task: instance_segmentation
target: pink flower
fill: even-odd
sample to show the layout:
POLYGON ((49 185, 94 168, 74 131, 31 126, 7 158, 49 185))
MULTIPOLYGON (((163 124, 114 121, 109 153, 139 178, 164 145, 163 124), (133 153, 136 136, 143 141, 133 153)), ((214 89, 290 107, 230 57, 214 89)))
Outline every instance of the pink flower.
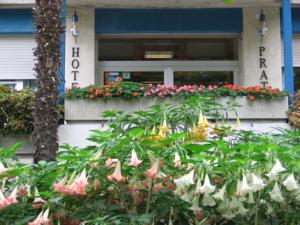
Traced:
POLYGON ((71 186, 74 188, 72 188, 73 194, 81 196, 86 195, 86 189, 89 183, 88 182, 86 174, 86 170, 84 169, 80 175, 80 176, 76 178, 71 186))
POLYGON ((138 159, 138 158, 135 150, 132 150, 131 158, 131 162, 130 160, 129 166, 133 166, 135 167, 139 166, 142 162, 143 161, 138 159))
POLYGON ((28 223, 28 225, 50 225, 50 220, 48 218, 49 213, 49 209, 48 209, 44 212, 42 211, 34 221, 28 223))
POLYGON ((146 171, 146 175, 152 179, 157 179, 159 178, 158 174, 159 170, 159 160, 157 159, 153 164, 151 168, 146 171))
POLYGON ((11 205, 11 204, 5 197, 2 192, 1 190, 0 192, 0 210, 5 209, 11 205))
POLYGON ((110 180, 110 181, 115 180, 118 182, 122 182, 125 181, 126 178, 123 175, 122 177, 121 170, 121 164, 119 160, 117 163, 117 165, 114 172, 112 172, 114 173, 106 177, 110 180))
POLYGON ((17 203, 18 202, 16 198, 17 198, 17 187, 16 187, 7 198, 7 201, 11 204, 17 203))
POLYGON ((32 207, 35 209, 38 209, 43 207, 44 203, 45 203, 47 202, 43 199, 39 197, 36 197, 34 200, 33 205, 32 203, 32 207))
POLYGON ((0 161, 0 174, 3 174, 6 170, 6 169, 2 163, 0 161))
POLYGON ((106 166, 109 167, 114 167, 114 164, 118 162, 118 159, 114 159, 108 158, 105 163, 106 166))
POLYGON ((67 179, 65 176, 62 180, 55 184, 53 184, 53 187, 55 191, 61 193, 65 193, 66 187, 66 183, 67 179))

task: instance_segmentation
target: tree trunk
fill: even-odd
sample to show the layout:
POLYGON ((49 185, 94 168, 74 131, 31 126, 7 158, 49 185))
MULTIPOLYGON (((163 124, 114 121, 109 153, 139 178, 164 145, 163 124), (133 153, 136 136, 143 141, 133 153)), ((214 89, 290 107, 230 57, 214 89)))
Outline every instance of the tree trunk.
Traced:
POLYGON ((61 14, 62 4, 62 0, 36 0, 34 9, 36 33, 35 38, 37 45, 34 54, 37 60, 35 66, 35 68, 37 83, 36 102, 33 113, 34 126, 33 137, 35 145, 34 160, 35 163, 42 160, 49 161, 53 161, 56 159, 56 155, 58 148, 58 139, 57 135, 59 116, 58 104, 59 98, 58 85, 59 87, 59 73, 61 58, 60 42, 61 34, 63 31, 61 14))

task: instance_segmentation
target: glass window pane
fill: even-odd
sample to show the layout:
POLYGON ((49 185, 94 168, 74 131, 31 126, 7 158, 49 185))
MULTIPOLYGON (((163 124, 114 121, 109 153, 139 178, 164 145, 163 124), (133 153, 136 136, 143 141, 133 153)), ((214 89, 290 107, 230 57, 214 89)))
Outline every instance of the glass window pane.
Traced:
POLYGON ((294 79, 295 91, 300 90, 300 67, 296 67, 295 69, 294 67, 294 79))
POLYGON ((238 43, 237 39, 231 38, 150 38, 111 38, 99 39, 99 61, 125 61, 127 60, 132 61, 136 60, 140 61, 145 60, 219 60, 238 60, 238 43))
POLYGON ((233 84, 234 79, 233 78, 233 71, 199 71, 195 72, 175 72, 174 75, 174 84, 178 86, 183 85, 193 84, 194 85, 199 85, 201 84, 206 86, 211 85, 233 84))
POLYGON ((161 72, 145 72, 142 71, 138 72, 104 72, 104 81, 105 83, 110 82, 114 82, 120 79, 121 79, 124 81, 128 81, 145 83, 146 84, 150 83, 155 84, 163 84, 164 82, 164 72, 160 71, 161 72))

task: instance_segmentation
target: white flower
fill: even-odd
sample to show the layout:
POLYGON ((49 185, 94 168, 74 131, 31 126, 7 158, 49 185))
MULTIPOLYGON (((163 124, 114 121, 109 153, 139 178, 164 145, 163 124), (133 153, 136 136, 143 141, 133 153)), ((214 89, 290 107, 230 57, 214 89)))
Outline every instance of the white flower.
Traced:
POLYGON ((194 174, 194 170, 191 170, 189 173, 177 179, 174 179, 175 184, 178 186, 185 186, 194 184, 194 179, 193 181, 194 174))
POLYGON ((190 210, 196 211, 197 210, 201 210, 201 208, 199 208, 199 196, 195 196, 192 202, 192 207, 191 205, 190 210))
POLYGON ((243 204, 241 203, 238 208, 238 213, 241 215, 246 215, 247 214, 249 210, 245 208, 243 204))
POLYGON ((240 188, 240 192, 243 196, 244 195, 251 191, 251 189, 247 182, 246 176, 244 174, 243 176, 242 183, 240 188))
MULTIPOLYGON (((199 192, 202 193, 209 194, 214 192, 215 190, 215 186, 211 185, 208 175, 207 176, 206 174, 205 179, 203 186, 200 186, 199 188, 199 192)), ((197 193, 197 190, 196 191, 197 193)))
POLYGON ((253 192, 250 192, 248 198, 248 203, 250 204, 254 204, 255 203, 254 199, 253 192))
POLYGON ((275 164, 272 168, 271 171, 267 174, 265 174, 269 177, 270 181, 276 180, 279 173, 280 173, 286 170, 282 165, 280 161, 277 158, 275 164))
POLYGON ((0 161, 0 174, 3 174, 6 170, 6 169, 2 163, 0 161))
POLYGON ((282 196, 281 191, 279 187, 277 182, 276 182, 273 189, 269 194, 272 200, 280 203, 284 202, 284 200, 282 196))
POLYGON ((202 202, 203 206, 208 206, 212 207, 216 205, 216 203, 212 197, 207 193, 205 193, 203 197, 203 198, 202 202))
POLYGON ((219 190, 218 191, 218 192, 211 196, 214 198, 218 200, 219 200, 223 201, 224 199, 224 192, 225 194, 227 184, 226 184, 219 190))
POLYGON ((296 180, 295 179, 293 174, 289 175, 283 182, 284 187, 285 186, 288 191, 292 191, 298 189, 298 185, 296 180))
POLYGON ((191 192, 186 192, 185 194, 181 196, 181 198, 182 200, 187 202, 191 202, 193 198, 193 194, 192 196, 191 192))
POLYGON ((252 173, 252 183, 251 187, 252 191, 256 192, 257 191, 262 190, 265 186, 264 181, 263 183, 263 179, 262 179, 259 177, 258 177, 252 173))
POLYGON ((175 158, 174 161, 175 167, 180 167, 181 165, 181 160, 179 155, 177 151, 175 154, 175 158))

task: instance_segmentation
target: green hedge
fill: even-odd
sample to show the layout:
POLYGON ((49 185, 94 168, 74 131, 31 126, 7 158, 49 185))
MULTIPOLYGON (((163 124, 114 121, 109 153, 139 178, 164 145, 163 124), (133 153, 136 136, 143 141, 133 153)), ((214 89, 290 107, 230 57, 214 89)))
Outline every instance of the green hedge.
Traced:
POLYGON ((27 134, 31 133, 33 129, 32 116, 32 110, 35 96, 33 91, 25 89, 21 91, 17 91, 11 90, 4 86, 0 86, 0 135, 3 136, 23 134, 27 134))

